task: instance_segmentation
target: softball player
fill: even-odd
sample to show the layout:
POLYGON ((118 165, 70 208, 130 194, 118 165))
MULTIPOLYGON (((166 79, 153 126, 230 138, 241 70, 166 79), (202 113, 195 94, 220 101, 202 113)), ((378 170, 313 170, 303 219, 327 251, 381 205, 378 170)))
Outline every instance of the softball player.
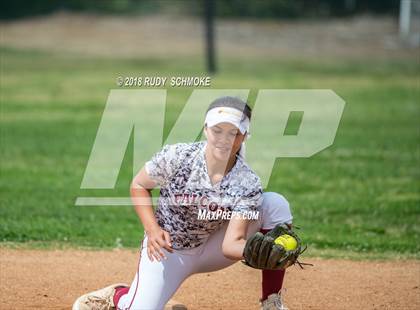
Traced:
MULTIPOLYGON (((223 97, 216 100, 210 105, 206 114, 204 130, 206 141, 167 145, 148 162, 135 177, 131 186, 131 193, 136 211, 143 225, 145 233, 141 246, 137 271, 131 285, 115 284, 94 292, 79 297, 73 305, 73 310, 86 309, 154 310, 173 309, 167 303, 185 279, 194 273, 205 273, 225 268, 242 259, 246 238, 259 231, 266 233, 279 223, 291 224, 292 218, 288 202, 279 194, 270 192, 262 193, 260 180, 244 161, 244 142, 248 133, 251 116, 251 108, 240 99, 232 97, 223 97), (151 189, 160 186, 160 195, 156 212, 152 209, 151 189), (248 219, 258 213, 258 218, 254 220, 248 219)), ((262 309, 286 309, 282 302, 280 293, 285 270, 262 270, 262 309)))

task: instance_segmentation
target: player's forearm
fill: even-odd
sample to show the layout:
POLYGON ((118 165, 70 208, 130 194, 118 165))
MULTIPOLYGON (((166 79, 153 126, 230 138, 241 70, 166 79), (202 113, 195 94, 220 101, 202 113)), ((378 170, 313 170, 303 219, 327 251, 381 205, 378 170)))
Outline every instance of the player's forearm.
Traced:
POLYGON ((242 238, 241 239, 224 242, 222 246, 222 249, 224 256, 232 260, 239 260, 243 259, 243 253, 246 242, 246 240, 242 238))
POLYGON ((146 232, 158 227, 158 224, 155 217, 153 209, 152 196, 150 191, 138 185, 132 186, 130 191, 132 200, 134 205, 134 208, 146 232))

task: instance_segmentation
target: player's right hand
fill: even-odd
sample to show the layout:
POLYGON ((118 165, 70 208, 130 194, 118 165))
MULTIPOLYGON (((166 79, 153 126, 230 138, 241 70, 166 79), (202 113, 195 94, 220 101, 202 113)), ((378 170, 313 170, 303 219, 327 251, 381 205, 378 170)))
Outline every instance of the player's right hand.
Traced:
POLYGON ((146 232, 148 240, 147 245, 147 253, 150 260, 153 261, 155 260, 160 261, 167 258, 163 252, 162 248, 166 249, 168 252, 172 253, 173 251, 170 239, 169 233, 158 226, 157 227, 146 232))

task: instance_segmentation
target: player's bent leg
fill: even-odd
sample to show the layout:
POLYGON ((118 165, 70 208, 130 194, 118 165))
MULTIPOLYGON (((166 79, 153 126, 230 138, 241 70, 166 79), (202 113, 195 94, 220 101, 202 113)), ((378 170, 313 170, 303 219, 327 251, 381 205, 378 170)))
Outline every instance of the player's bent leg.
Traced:
POLYGON ((138 266, 138 268, 134 279, 127 294, 123 295, 118 302, 118 309, 122 310, 131 309, 141 310, 146 309, 153 309, 177 310, 185 309, 186 307, 174 301, 168 302, 184 280, 192 273, 191 269, 194 264, 192 255, 183 255, 179 253, 182 251, 174 251, 174 253, 164 252, 168 259, 160 261, 150 261, 147 254, 147 238, 144 239, 138 266))
POLYGON ((147 237, 142 243, 137 271, 134 279, 130 287, 126 284, 115 284, 107 287, 84 295, 78 298, 73 306, 73 310, 93 310, 128 309, 143 310, 147 309, 166 310, 186 310, 185 306, 174 300, 169 300, 183 281, 191 274, 191 267, 194 266, 192 255, 182 255, 180 251, 175 251, 171 253, 166 252, 167 259, 160 262, 156 261, 151 262, 148 257, 146 247, 147 237))
POLYGON ((291 224, 293 219, 289 203, 283 195, 273 192, 263 192, 263 198, 261 207, 262 219, 262 229, 270 229, 274 228, 277 224, 282 223, 291 224))
MULTIPOLYGON (((197 266, 195 273, 202 273, 211 272, 223 269, 228 267, 232 265, 238 261, 236 260, 232 260, 225 257, 222 250, 222 245, 228 224, 229 223, 225 223, 219 230, 212 234, 204 245, 204 248, 200 256, 198 257, 197 266)), ((259 220, 251 221, 248 227, 247 233, 247 237, 251 236, 259 230, 261 226, 261 222, 259 218, 259 220)))

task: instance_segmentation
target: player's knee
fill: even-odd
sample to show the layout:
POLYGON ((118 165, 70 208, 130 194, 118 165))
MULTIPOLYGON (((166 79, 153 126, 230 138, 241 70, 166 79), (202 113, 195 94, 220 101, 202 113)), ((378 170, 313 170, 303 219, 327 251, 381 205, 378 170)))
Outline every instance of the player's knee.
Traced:
POLYGON ((273 208, 278 209, 282 209, 290 212, 290 207, 289 203, 286 198, 282 195, 278 193, 274 192, 264 192, 263 194, 262 207, 265 209, 271 209, 273 208))
POLYGON ((273 223, 286 223, 290 224, 292 221, 292 216, 290 207, 289 203, 286 198, 282 195, 278 193, 274 192, 264 192, 263 195, 262 207, 262 211, 265 217, 264 222, 272 224, 273 223))

